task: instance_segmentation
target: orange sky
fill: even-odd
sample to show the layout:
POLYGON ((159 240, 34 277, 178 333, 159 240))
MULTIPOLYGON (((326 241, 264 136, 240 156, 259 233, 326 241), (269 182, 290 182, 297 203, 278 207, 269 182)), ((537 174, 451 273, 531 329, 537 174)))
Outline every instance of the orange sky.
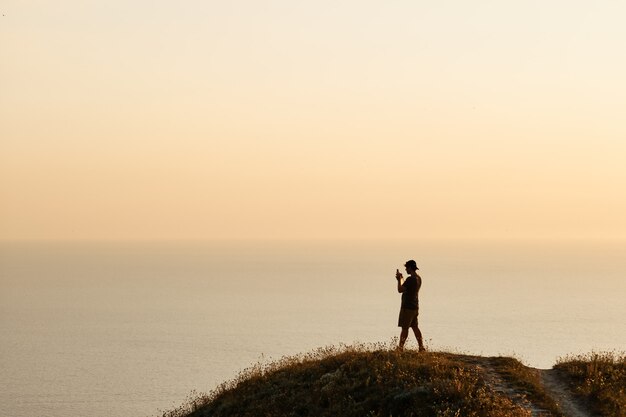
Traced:
POLYGON ((625 3, 568 1, 315 2, 279 1, 188 2, 66 1, 3 1, 0 25, 0 239, 131 239, 242 238, 531 237, 626 238, 626 125, 623 121, 626 103, 625 3))

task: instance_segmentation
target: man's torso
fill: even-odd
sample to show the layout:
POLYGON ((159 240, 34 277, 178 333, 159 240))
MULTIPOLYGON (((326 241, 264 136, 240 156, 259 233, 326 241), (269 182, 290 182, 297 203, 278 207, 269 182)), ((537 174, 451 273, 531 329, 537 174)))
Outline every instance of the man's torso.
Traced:
POLYGON ((401 308, 414 310, 418 309, 419 304, 418 300, 418 296, 419 290, 421 286, 421 277, 409 276, 405 281, 403 285, 404 289, 402 293, 402 301, 401 308))

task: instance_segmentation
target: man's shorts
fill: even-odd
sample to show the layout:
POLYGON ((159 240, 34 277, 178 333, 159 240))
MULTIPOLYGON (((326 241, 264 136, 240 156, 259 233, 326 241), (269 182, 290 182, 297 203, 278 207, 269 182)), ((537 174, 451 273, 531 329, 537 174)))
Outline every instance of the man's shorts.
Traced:
POLYGON ((398 321, 398 327, 407 328, 417 326, 418 321, 417 316, 418 318, 418 309, 413 310, 411 309, 407 309, 401 308, 398 321))

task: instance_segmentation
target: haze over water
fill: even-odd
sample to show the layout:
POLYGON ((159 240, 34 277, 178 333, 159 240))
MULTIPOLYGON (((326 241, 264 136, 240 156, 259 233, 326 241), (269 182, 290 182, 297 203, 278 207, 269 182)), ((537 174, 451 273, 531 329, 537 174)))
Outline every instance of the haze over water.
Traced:
POLYGON ((484 355, 514 355, 533 367, 551 367, 559 356, 596 350, 622 349, 626 344, 626 306, 622 299, 626 291, 626 248, 623 241, 572 242, 560 241, 380 241, 250 241, 131 243, 2 243, 0 254, 0 398, 7 416, 24 417, 36 413, 48 416, 129 416, 152 415, 181 403, 191 390, 207 391, 258 360, 274 359, 328 344, 387 341, 398 335, 397 316, 400 300, 395 288, 394 272, 409 258, 416 258, 424 281, 420 296, 420 326, 430 349, 446 349, 484 355))

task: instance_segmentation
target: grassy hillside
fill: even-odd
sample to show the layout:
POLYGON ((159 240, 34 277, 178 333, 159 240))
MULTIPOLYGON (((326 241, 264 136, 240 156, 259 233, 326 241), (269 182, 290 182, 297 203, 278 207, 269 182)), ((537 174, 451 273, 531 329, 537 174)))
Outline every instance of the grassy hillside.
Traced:
POLYGON ((209 394, 196 396, 178 409, 164 413, 163 417, 238 416, 360 416, 500 416, 529 416, 531 411, 557 416, 561 415, 552 399, 543 391, 538 373, 511 358, 487 358, 438 352, 418 353, 412 350, 399 352, 382 345, 369 346, 349 346, 323 348, 308 354, 286 358, 271 364, 260 364, 246 370, 235 380, 224 384, 209 394))

